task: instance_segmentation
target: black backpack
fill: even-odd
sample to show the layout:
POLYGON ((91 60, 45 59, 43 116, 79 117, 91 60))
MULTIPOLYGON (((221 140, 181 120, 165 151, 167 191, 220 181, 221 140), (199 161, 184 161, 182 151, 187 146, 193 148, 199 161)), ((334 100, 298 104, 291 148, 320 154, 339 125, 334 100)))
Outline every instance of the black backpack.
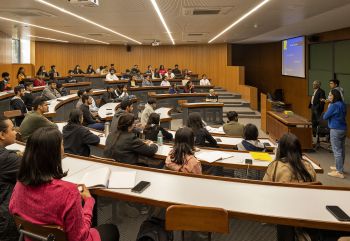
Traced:
POLYGON ((137 236, 137 241, 173 241, 173 233, 165 230, 165 221, 155 217, 151 217, 143 222, 141 225, 140 229, 137 236))

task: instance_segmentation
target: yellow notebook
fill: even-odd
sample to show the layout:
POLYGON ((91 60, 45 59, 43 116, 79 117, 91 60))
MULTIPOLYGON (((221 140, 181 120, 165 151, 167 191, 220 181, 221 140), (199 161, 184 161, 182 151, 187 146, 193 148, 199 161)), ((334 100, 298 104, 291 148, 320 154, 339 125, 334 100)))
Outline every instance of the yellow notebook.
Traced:
POLYGON ((263 152, 250 152, 251 155, 254 160, 268 161, 271 162, 273 160, 271 156, 272 155, 267 154, 269 153, 263 152))

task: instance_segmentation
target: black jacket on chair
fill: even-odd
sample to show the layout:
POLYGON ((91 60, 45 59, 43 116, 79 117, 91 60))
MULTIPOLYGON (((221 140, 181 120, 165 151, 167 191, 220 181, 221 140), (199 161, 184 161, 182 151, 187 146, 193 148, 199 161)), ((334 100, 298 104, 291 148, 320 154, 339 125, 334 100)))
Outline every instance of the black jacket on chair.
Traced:
POLYGON ((316 92, 314 96, 313 103, 309 103, 309 108, 318 112, 318 113, 322 113, 324 109, 324 102, 320 101, 322 99, 326 99, 325 92, 323 89, 319 88, 316 92))

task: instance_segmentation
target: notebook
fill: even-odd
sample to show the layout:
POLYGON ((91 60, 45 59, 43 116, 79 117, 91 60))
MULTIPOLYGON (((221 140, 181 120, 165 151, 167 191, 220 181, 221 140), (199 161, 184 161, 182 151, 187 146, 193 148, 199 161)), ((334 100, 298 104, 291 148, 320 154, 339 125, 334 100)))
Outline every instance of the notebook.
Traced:
POLYGON ((265 152, 250 152, 251 157, 255 160, 266 161, 272 162, 271 161, 273 160, 270 154, 269 154, 265 152))
POLYGON ((84 184, 88 188, 104 188, 115 189, 119 188, 122 189, 133 188, 135 185, 136 171, 111 171, 108 167, 105 167, 87 172, 79 183, 84 184))
POLYGON ((217 151, 200 151, 200 152, 195 154, 195 156, 199 159, 207 162, 212 163, 216 161, 226 159, 234 156, 233 154, 217 151))

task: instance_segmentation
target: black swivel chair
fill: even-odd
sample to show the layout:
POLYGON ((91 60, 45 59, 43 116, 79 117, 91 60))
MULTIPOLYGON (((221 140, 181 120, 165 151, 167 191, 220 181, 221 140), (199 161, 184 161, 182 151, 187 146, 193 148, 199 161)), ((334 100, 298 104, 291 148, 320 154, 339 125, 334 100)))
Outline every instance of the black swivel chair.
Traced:
POLYGON ((316 150, 319 148, 321 148, 330 151, 328 152, 332 152, 331 148, 330 139, 330 130, 328 126, 328 121, 323 119, 323 117, 324 113, 323 112, 320 118, 316 131, 316 135, 317 141, 314 149, 316 150), (329 145, 326 147, 322 146, 321 143, 325 143, 329 145))

